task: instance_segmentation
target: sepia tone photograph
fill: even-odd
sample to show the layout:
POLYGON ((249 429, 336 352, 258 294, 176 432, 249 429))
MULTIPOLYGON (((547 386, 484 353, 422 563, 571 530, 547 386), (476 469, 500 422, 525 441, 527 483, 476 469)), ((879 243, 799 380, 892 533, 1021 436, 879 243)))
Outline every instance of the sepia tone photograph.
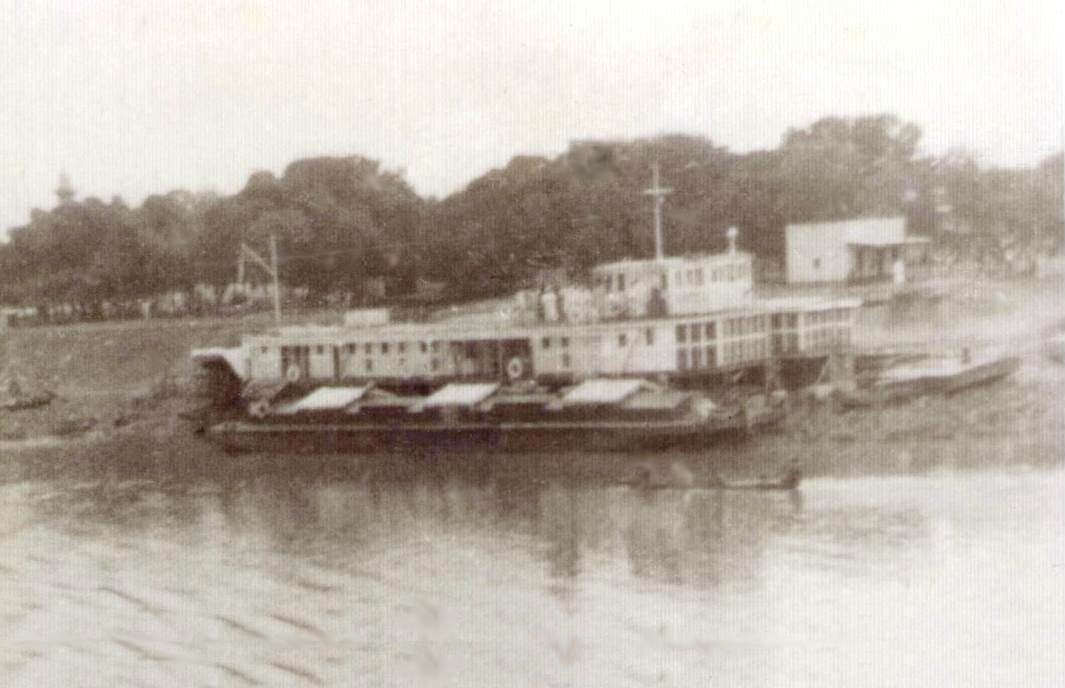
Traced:
POLYGON ((0 685, 16 687, 735 686, 739 687, 1060 686, 1065 670, 1065 12, 1052 0, 599 2, 450 0, 435 2, 208 0, 0 0, 0 601, 0 685))

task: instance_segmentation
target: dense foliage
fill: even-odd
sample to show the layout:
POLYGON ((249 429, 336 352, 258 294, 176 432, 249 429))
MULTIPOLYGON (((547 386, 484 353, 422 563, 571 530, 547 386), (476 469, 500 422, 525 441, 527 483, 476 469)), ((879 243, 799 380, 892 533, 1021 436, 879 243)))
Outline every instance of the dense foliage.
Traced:
POLYGON ((920 128, 887 114, 851 119, 828 117, 805 128, 787 131, 777 149, 737 155, 703 137, 676 135, 629 141, 576 142, 558 158, 519 156, 443 200, 420 198, 398 173, 382 170, 377 162, 358 157, 305 159, 291 163, 280 178, 268 172, 255 172, 241 191, 228 197, 179 191, 149 197, 132 209, 119 200, 67 200, 50 211, 34 210, 29 224, 11 230, 9 243, 0 246, 0 303, 71 304, 83 315, 99 314, 102 303, 127 302, 175 289, 190 293, 194 284, 222 286, 234 280, 240 243, 244 242, 266 256, 270 235, 278 237, 284 283, 305 288, 312 298, 362 302, 375 297, 383 284, 392 297, 413 293, 419 281, 445 283, 448 295, 457 299, 501 294, 531 283, 548 269, 577 274, 598 261, 652 254, 652 203, 645 194, 653 162, 660 164, 663 182, 673 190, 664 208, 667 253, 721 250, 729 225, 741 228, 740 245, 762 258, 780 259, 785 223, 879 215, 907 214, 911 232, 934 235, 963 229, 970 237, 991 237, 991 245, 1025 245, 1045 253, 1059 250, 1062 233, 1062 154, 1056 154, 1034 169, 985 169, 963 150, 936 158, 919 156, 920 128), (371 277, 379 290, 367 290, 371 277))

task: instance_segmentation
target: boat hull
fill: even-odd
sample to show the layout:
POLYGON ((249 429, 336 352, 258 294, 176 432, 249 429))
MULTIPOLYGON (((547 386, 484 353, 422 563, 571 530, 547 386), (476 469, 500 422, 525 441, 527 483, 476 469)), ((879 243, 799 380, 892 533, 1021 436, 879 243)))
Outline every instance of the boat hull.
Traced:
POLYGON ((267 452, 334 453, 364 453, 389 450, 428 449, 435 451, 461 451, 478 448, 506 451, 582 450, 635 451, 668 447, 697 447, 731 434, 741 436, 754 429, 774 425, 784 419, 783 410, 771 410, 754 419, 739 417, 633 422, 558 422, 378 425, 329 423, 287 423, 232 421, 216 424, 207 429, 207 437, 231 452, 263 451, 267 452))

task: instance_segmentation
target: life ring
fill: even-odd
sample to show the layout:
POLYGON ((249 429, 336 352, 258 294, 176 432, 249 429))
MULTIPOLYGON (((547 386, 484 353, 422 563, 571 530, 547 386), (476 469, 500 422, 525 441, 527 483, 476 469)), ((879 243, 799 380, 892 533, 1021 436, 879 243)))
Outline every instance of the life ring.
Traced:
POLYGON ((506 373, 509 380, 517 380, 525 377, 527 370, 527 365, 525 359, 519 356, 513 356, 508 362, 506 366, 506 373))
POLYGON ((266 416, 269 404, 265 399, 258 399, 251 402, 248 409, 249 415, 255 418, 262 418, 266 416))
POLYGON ((295 383, 300 381, 302 374, 298 364, 290 364, 285 372, 285 379, 289 382, 295 383))

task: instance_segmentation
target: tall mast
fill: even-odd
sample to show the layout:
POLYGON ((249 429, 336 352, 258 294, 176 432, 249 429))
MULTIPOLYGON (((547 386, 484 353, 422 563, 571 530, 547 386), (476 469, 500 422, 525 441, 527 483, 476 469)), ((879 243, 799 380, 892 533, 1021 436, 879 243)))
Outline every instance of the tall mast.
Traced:
POLYGON ((652 182, 652 187, 644 191, 645 194, 653 196, 654 200, 655 240, 656 260, 661 261, 664 257, 662 229, 662 206, 664 202, 664 197, 672 192, 672 188, 664 188, 660 186, 659 171, 659 166, 656 161, 652 166, 653 177, 652 182))

